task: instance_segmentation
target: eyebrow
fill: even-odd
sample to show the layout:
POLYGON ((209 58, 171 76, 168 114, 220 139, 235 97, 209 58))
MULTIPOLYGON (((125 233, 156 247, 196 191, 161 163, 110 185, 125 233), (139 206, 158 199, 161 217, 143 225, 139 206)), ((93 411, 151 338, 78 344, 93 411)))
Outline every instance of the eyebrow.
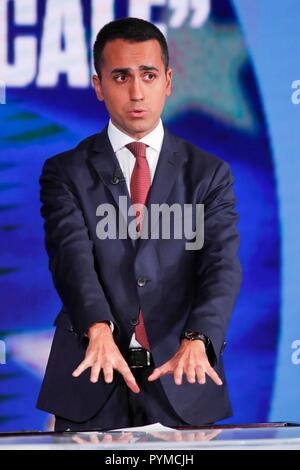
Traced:
MULTIPOLYGON (((129 73, 134 69, 130 68, 116 68, 111 71, 111 74, 122 73, 127 74, 129 73)), ((140 71, 155 71, 159 72, 159 69, 154 66, 142 65, 139 68, 140 71)))

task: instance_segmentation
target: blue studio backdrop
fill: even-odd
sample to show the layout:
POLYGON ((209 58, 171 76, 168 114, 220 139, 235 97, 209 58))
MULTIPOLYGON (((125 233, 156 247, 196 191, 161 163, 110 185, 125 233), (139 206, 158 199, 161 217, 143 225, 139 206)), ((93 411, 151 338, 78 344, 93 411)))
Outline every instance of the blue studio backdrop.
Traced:
POLYGON ((49 352, 53 330, 52 324, 61 304, 53 286, 44 245, 43 227, 40 210, 38 178, 45 158, 75 146, 83 138, 102 129, 108 117, 104 106, 97 101, 91 84, 92 66, 91 48, 97 32, 107 21, 124 16, 135 16, 155 22, 167 37, 175 76, 172 96, 168 99, 163 118, 170 130, 227 161, 233 170, 240 218, 239 227, 241 238, 240 257, 243 269, 243 285, 230 322, 224 359, 235 416, 225 422, 300 421, 298 398, 300 387, 300 278, 299 223, 300 193, 299 177, 300 165, 297 143, 300 115, 300 76, 297 46, 299 39, 300 1, 294 0, 81 0, 0 0, 0 235, 1 239, 0 264, 1 302, 0 329, 0 431, 46 428, 49 417, 34 408, 49 352))

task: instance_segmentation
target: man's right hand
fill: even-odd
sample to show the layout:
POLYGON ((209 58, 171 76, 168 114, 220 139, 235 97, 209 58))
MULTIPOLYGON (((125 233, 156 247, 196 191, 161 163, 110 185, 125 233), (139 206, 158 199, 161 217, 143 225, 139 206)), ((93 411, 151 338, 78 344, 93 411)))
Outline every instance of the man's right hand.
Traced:
POLYGON ((86 369, 91 368, 90 381, 94 383, 98 381, 101 370, 103 368, 104 379, 106 383, 111 383, 113 380, 113 370, 116 369, 123 377, 128 387, 135 393, 139 393, 140 390, 132 373, 127 363, 120 352, 114 340, 110 327, 107 323, 102 322, 94 324, 90 327, 87 334, 89 338, 89 344, 84 359, 72 374, 75 377, 80 376, 86 369))

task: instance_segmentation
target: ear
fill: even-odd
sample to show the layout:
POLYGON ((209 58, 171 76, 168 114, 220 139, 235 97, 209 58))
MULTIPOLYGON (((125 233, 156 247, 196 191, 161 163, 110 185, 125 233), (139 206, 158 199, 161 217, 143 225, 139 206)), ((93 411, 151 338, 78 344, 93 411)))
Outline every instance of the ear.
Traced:
POLYGON ((171 90, 172 80, 173 72, 172 68, 169 67, 166 73, 166 96, 170 96, 171 94, 171 90))
POLYGON ((94 74, 92 78, 93 84, 95 91, 96 94, 99 101, 104 101, 104 98, 102 90, 101 82, 98 76, 99 75, 94 74))

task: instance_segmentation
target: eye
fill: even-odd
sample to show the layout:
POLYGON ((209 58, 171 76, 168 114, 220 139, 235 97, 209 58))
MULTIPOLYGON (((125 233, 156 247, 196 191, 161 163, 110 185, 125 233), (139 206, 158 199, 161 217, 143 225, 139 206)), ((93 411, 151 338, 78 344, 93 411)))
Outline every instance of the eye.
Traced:
POLYGON ((154 73, 150 72, 147 73, 143 76, 145 77, 147 81, 151 81, 155 79, 156 77, 156 75, 154 73))
POLYGON ((119 82, 120 83, 125 82, 127 78, 127 75, 125 74, 122 74, 118 75, 114 77, 115 81, 119 82))

